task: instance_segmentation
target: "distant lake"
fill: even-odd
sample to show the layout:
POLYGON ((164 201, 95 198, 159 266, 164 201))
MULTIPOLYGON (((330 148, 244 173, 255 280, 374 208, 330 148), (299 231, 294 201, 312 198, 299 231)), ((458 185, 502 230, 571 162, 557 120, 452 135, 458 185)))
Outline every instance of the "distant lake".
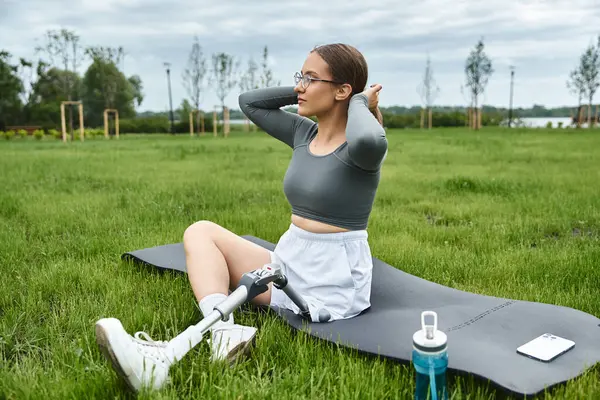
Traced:
MULTIPOLYGON (((566 128, 570 126, 575 128, 575 126, 572 122, 571 118, 567 117, 525 117, 520 119, 521 123, 526 127, 537 128, 544 128, 549 122, 552 124, 552 128, 559 128, 559 123, 563 122, 562 123, 562 128, 566 128)), ((587 122, 581 124, 582 129, 583 128, 587 127, 587 122)), ((506 121, 503 122, 506 124, 506 121)))
POLYGON ((571 118, 567 117, 528 117, 524 118, 519 118, 525 126, 534 128, 541 127, 545 127, 550 122, 553 128, 558 128, 560 123, 562 123, 562 127, 564 128, 568 127, 571 123, 571 118))

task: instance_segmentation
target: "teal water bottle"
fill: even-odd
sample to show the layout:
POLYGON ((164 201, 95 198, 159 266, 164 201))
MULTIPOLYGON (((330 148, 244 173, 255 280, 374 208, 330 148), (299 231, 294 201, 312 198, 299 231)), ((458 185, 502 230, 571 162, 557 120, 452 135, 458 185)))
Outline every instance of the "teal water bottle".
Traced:
POLYGON ((448 393, 446 381, 446 371, 448 363, 447 344, 447 337, 445 333, 437 330, 437 313, 430 311, 426 311, 421 314, 421 323, 422 329, 414 333, 413 338, 413 346, 412 359, 414 367, 416 371, 416 386, 414 400, 448 400, 448 393), (433 325, 425 325, 425 317, 433 316, 433 325))

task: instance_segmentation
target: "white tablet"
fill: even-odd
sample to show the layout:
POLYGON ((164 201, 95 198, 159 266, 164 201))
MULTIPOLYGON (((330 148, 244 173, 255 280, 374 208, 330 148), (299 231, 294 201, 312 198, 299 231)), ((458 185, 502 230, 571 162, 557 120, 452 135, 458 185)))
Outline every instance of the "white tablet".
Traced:
POLYGON ((575 346, 575 342, 547 333, 546 333, 538 337, 517 348, 517 352, 521 354, 540 361, 547 362, 554 360, 555 358, 571 349, 575 346))

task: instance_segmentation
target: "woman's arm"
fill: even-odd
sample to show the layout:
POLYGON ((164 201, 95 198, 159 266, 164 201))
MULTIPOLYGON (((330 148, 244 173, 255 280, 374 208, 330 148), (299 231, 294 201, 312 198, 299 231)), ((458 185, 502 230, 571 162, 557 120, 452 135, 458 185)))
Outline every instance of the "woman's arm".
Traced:
POLYGON ((350 157, 357 165, 363 169, 372 171, 377 169, 380 165, 387 150, 387 140, 384 128, 380 122, 381 113, 377 110, 375 115, 369 108, 369 101, 367 93, 363 92, 353 96, 349 105, 348 116, 348 120, 346 128, 346 136, 348 144, 348 153, 350 157))
POLYGON ((294 148, 294 134, 299 127, 305 124, 314 124, 314 122, 308 118, 289 112, 279 109, 288 105, 297 104, 298 100, 298 95, 294 91, 294 87, 290 86, 285 87, 271 87, 251 90, 241 94, 239 97, 239 104, 242 111, 249 119, 271 136, 281 141, 294 148))

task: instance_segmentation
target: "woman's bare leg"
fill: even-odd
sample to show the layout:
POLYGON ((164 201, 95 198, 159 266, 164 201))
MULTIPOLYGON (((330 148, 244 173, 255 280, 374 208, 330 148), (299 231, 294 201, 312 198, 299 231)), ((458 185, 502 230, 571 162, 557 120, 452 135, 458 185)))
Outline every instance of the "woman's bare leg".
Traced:
MULTIPOLYGON (((236 288, 243 274, 261 267, 270 262, 270 254, 268 250, 239 236, 215 223, 208 221, 200 221, 193 224, 186 229, 183 239, 186 257, 187 272, 193 292, 198 302, 208 295, 219 293, 228 295, 228 290, 236 288)), ((267 291, 254 298, 253 302, 258 305, 269 305, 271 294, 270 286, 267 291)))
MULTIPOLYGON (((261 267, 271 261, 270 252, 266 249, 253 243, 210 221, 199 221, 187 228, 184 234, 184 245, 186 257, 186 267, 192 289, 204 316, 212 312, 215 306, 224 300, 228 294, 228 290, 236 288, 243 274, 261 267)), ((232 313, 227 321, 219 321, 211 326, 209 335, 212 348, 211 360, 226 360, 232 363, 249 348, 255 337, 257 330, 253 327, 234 324, 232 313)), ((170 349, 176 359, 180 359, 201 341, 204 336, 195 324, 170 341, 170 349)), ((271 289, 270 284, 268 290, 254 298, 252 302, 258 305, 270 305, 271 289)))

